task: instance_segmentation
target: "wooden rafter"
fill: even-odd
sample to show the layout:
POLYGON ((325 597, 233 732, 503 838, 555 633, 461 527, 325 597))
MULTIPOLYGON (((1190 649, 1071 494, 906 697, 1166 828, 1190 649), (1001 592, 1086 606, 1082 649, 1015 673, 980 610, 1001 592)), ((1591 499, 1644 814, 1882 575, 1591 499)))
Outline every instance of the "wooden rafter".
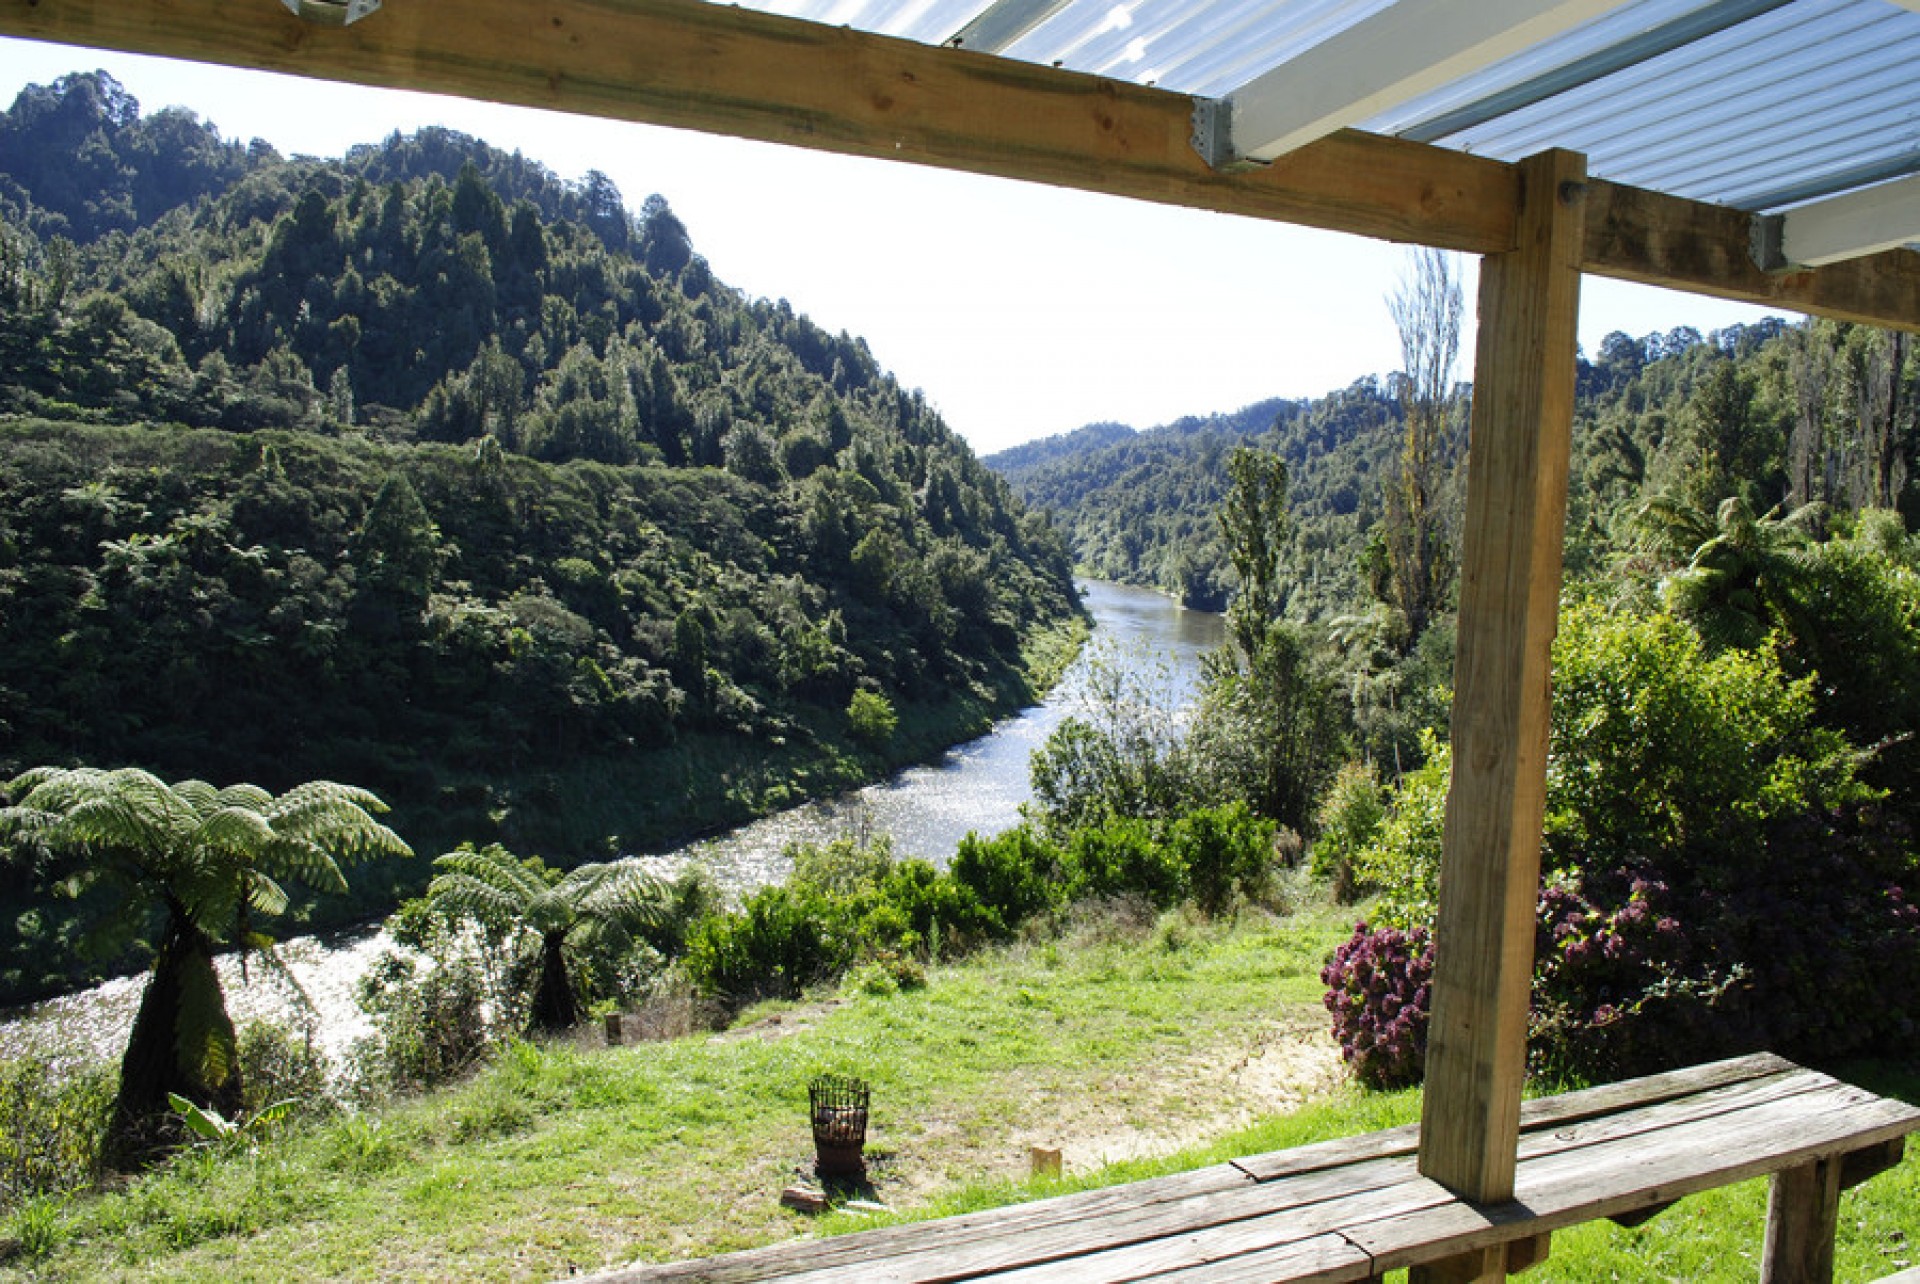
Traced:
MULTIPOLYGON (((1182 94, 692 0, 392 0, 378 13, 343 30, 310 25, 265 0, 0 0, 0 34, 286 73, 377 87, 406 88, 898 160, 1482 254, 1505 252, 1514 242, 1519 177, 1515 166, 1434 147, 1343 130, 1265 166, 1229 173, 1212 171, 1190 145, 1194 100, 1182 94)), ((1588 272, 1806 312, 1920 330, 1920 254, 1900 250, 1809 272, 1768 275, 1748 258, 1748 219, 1735 211, 1604 183, 1593 183, 1583 267, 1588 272)))

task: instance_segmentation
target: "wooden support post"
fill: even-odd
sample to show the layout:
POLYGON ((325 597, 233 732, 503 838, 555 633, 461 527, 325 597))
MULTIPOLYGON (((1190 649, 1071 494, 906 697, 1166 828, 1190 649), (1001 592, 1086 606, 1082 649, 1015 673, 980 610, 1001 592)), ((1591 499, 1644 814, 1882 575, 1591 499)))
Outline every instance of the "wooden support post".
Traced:
POLYGON ((1584 158, 1554 150, 1522 161, 1519 239, 1514 251, 1485 258, 1482 265, 1452 732, 1452 777, 1445 823, 1419 1170, 1465 1198, 1480 1202, 1508 1201, 1513 1192, 1544 808, 1551 646, 1557 625, 1570 451, 1585 183, 1584 158))
POLYGON ((1761 1284, 1832 1284, 1835 1238, 1843 1161, 1835 1157, 1774 1174, 1772 1178, 1761 1271, 1761 1284))

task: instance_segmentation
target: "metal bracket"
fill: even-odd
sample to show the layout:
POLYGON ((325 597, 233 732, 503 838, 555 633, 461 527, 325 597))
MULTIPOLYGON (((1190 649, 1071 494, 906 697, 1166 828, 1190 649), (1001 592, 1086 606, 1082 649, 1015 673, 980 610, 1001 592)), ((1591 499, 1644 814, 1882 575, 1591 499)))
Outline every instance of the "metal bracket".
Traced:
POLYGON ((1784 215, 1755 214, 1751 217, 1749 234, 1751 258, 1763 272, 1780 273, 1793 269, 1784 254, 1784 215))
POLYGON ((1231 99, 1195 97, 1193 103, 1191 145, 1212 170, 1225 171, 1238 167, 1232 150, 1231 129, 1232 107, 1231 99))
POLYGON ((343 27, 369 15, 381 8, 382 0, 282 0, 283 6, 297 17, 317 25, 343 27))

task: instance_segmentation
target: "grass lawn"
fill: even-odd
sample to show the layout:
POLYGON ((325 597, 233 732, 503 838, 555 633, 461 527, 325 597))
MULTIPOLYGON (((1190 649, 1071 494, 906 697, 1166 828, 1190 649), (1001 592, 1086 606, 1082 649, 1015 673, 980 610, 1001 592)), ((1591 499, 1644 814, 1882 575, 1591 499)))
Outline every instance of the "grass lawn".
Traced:
MULTIPOLYGON (((60 1279, 548 1279, 636 1260, 667 1260, 874 1224, 845 1212, 814 1222, 778 1207, 778 1193, 812 1157, 804 1110, 808 1078, 823 1071, 859 1073, 874 1085, 869 1151, 879 1195, 906 1216, 927 1216, 1134 1178, 1413 1120, 1418 1093, 1366 1094, 1342 1086, 1319 1002, 1318 969, 1351 915, 1313 909, 1284 922, 1251 917, 1228 929, 1177 917, 1130 925, 1117 914, 1091 917, 1065 935, 933 970, 928 990, 891 994, 851 993, 752 1011, 729 1033, 621 1049, 516 1045, 470 1083, 430 1098, 305 1126, 249 1155, 192 1154, 115 1192, 16 1212, 7 1233, 46 1252, 14 1255, 0 1275, 60 1279), (1027 1147, 1061 1146, 1069 1169, 1064 1180, 1027 1180, 1027 1147)), ((1592 1227, 1560 1235, 1534 1280, 1751 1280, 1762 1233, 1764 1182, 1691 1198, 1637 1231, 1592 1227)), ((1844 1198, 1838 1279, 1874 1279, 1920 1257, 1920 1157, 1844 1198)), ((1851 1076, 1879 1090, 1920 1097, 1920 1072, 1870 1065, 1851 1076)))

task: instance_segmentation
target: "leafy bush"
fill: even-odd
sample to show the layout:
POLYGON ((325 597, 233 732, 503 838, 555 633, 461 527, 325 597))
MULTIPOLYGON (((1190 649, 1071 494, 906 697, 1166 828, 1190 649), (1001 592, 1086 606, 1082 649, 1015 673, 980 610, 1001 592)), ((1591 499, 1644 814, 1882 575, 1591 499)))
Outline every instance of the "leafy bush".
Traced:
POLYGON ((971 891, 996 935, 1012 934, 1025 921, 1038 914, 1060 908, 1066 897, 1062 851, 1032 827, 1023 824, 990 839, 970 833, 962 840, 950 867, 952 878, 971 891))
POLYGON ((797 998, 806 987, 838 974, 853 960, 844 930, 837 932, 829 901, 817 894, 791 887, 769 886, 752 893, 738 913, 712 915, 696 923, 689 936, 685 969, 704 993, 737 1006, 761 997, 797 998))
POLYGON ((240 1029, 238 1036, 238 1054, 245 1110, 250 1116, 279 1101, 295 1101, 294 1113, 314 1115, 328 1113, 335 1105, 329 1090, 330 1065, 325 1053, 314 1046, 312 1024, 298 1034, 271 1022, 251 1021, 240 1029))
POLYGON ((1920 885, 1912 866, 1910 836, 1897 818, 1875 806, 1789 817, 1770 824, 1736 868, 1643 861, 1551 882, 1543 892, 1533 988, 1532 1058, 1536 1068, 1551 1074, 1618 1077, 1763 1047, 1819 1063, 1838 1057, 1910 1048, 1920 1031, 1920 885))
POLYGON ((62 1068, 43 1058, 30 1057, 0 1062, 0 1210, 18 1208, 39 1197, 59 1195, 90 1185, 97 1174, 106 1122, 118 1078, 109 1067, 62 1068))
POLYGON ((898 724, 896 711, 891 701, 883 694, 866 690, 858 690, 853 693, 846 711, 849 734, 855 739, 876 748, 885 747, 892 739, 898 724))
POLYGON ((500 987, 490 983, 486 971, 472 954, 449 951, 431 960, 391 951, 378 958, 360 984, 359 1003, 374 1019, 377 1034, 355 1046, 349 1072, 350 1090, 366 1098, 401 1092, 420 1092, 464 1076, 482 1063, 504 1032, 518 1027, 518 1014, 502 1009, 500 987))
POLYGON ((1348 941, 1339 946, 1321 975, 1328 989, 1323 1002, 1333 1015, 1333 1028, 1343 1056, 1363 1084, 1385 1090, 1411 1086, 1423 1078, 1429 1010, 1432 949, 1427 929, 1370 928, 1362 921, 1348 941))
POLYGON ((1072 835, 1067 848, 1066 867, 1069 897, 1074 900, 1129 895, 1138 895, 1160 909, 1173 905, 1185 896, 1189 873, 1174 850, 1160 840, 1155 826, 1144 820, 1112 816, 1103 822, 1078 829, 1072 835))
POLYGON ((1255 898, 1265 893, 1271 879, 1276 822, 1255 816, 1245 803, 1237 802, 1222 807, 1193 811, 1173 822, 1165 844, 1173 860, 1184 867, 1186 884, 1196 905, 1206 915, 1217 916, 1229 909, 1237 897, 1255 898))
POLYGON ((1337 901, 1349 904, 1364 888, 1356 871, 1359 856, 1377 837, 1386 816, 1385 796, 1377 774, 1371 763, 1349 762, 1340 767, 1319 807, 1316 819, 1318 832, 1312 844, 1311 871, 1315 878, 1328 883, 1337 901))
MULTIPOLYGON (((1858 779, 1861 758, 1838 733, 1817 723, 1814 682, 1788 677, 1773 646, 1716 652, 1673 616, 1616 614, 1578 605, 1565 611, 1555 652, 1556 670, 1530 1053, 1535 1069, 1562 1076, 1613 1077, 1764 1047, 1816 1060, 1904 1048, 1920 1024, 1920 864, 1898 809, 1880 806, 1858 779)), ((1403 778, 1376 837, 1358 856, 1355 869, 1384 892, 1374 921, 1408 929, 1432 924, 1448 759, 1437 746, 1427 765, 1403 778)))
POLYGON ((890 869, 868 899, 872 907, 863 914, 857 934, 859 952, 866 957, 887 953, 937 958, 965 953, 991 934, 992 922, 969 887, 924 861, 916 859, 898 863, 890 869), (882 913, 901 928, 891 935, 877 927, 882 913))
POLYGON ((1446 801, 1451 771, 1450 750, 1429 733, 1422 733, 1425 760, 1419 768, 1401 777, 1374 835, 1354 856, 1355 877, 1361 884, 1381 891, 1381 899, 1374 916, 1377 921, 1403 928, 1431 925, 1435 911, 1446 801))

